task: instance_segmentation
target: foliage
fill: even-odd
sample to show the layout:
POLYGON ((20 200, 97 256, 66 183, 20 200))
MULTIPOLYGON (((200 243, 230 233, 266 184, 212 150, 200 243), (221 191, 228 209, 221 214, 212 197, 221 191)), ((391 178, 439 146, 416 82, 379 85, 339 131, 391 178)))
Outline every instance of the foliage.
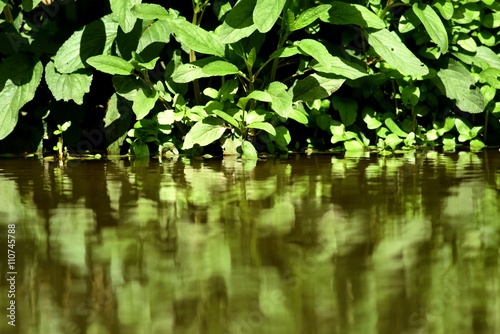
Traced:
MULTIPOLYGON (((84 106, 78 113, 93 108, 91 96, 107 92, 107 116, 90 115, 95 121, 115 117, 114 138, 121 147, 127 133, 132 155, 148 157, 157 148, 194 155, 208 153, 240 154, 245 158, 255 159, 260 152, 286 153, 292 150, 377 150, 382 154, 391 154, 395 149, 441 145, 452 150, 458 145, 468 144, 473 150, 500 143, 500 103, 496 101, 500 72, 498 37, 500 5, 494 1, 438 0, 428 4, 413 0, 360 2, 289 0, 241 0, 235 3, 227 0, 192 0, 192 6, 175 3, 168 7, 139 1, 111 0, 107 11, 94 18, 73 16, 83 8, 64 1, 66 12, 38 24, 29 21, 29 14, 38 12, 37 1, 23 1, 22 5, 7 3, 0 27, 0 102, 0 140, 12 141, 20 113, 29 118, 41 118, 29 100, 38 99, 51 110, 55 100, 84 106), (96 75, 113 77, 111 81, 96 82, 96 75), (115 118, 117 104, 129 107, 115 118), (69 34, 64 28, 71 21, 75 29, 69 34), (40 79, 44 67, 46 88, 40 79)), ((56 124, 75 119, 68 115, 49 115, 42 122, 56 124)), ((63 7, 57 0, 52 6, 63 7)))

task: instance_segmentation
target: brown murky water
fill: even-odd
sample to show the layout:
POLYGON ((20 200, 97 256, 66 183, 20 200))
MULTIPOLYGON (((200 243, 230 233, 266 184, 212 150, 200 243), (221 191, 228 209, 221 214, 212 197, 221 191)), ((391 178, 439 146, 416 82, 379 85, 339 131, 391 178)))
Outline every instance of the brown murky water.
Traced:
POLYGON ((159 162, 100 161, 70 162, 65 166, 33 159, 0 160, 0 207, 1 333, 82 334, 128 333, 132 334, 195 333, 336 333, 340 334, 361 333, 500 333, 500 154, 496 150, 477 153, 444 154, 435 152, 411 154, 399 158, 306 156, 260 162, 179 160, 159 162), (15 328, 9 325, 9 304, 15 300, 15 328), (13 287, 10 278, 15 275, 15 297, 9 294, 13 287), (15 234, 15 247, 8 243, 15 234), (14 262, 8 250, 16 251, 14 262))

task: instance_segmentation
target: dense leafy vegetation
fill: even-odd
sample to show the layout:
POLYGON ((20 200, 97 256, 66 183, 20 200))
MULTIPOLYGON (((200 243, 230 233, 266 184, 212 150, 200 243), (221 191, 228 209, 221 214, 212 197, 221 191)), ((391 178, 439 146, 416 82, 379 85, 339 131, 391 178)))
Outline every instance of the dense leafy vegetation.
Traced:
POLYGON ((48 6, 38 0, 24 0, 20 3, 1 0, 2 20, 0 26, 0 150, 40 151, 40 141, 66 122, 71 122, 70 128, 62 134, 69 153, 107 148, 108 153, 117 154, 129 148, 134 156, 151 156, 153 149, 166 154, 222 154, 239 154, 246 158, 256 158, 259 152, 278 154, 294 151, 335 150, 359 151, 371 149, 388 155, 398 149, 440 145, 449 150, 463 144, 475 149, 500 144, 500 102, 496 102, 500 71, 499 45, 500 3, 490 0, 437 0, 429 3, 412 0, 328 1, 292 0, 193 0, 191 4, 172 1, 163 6, 140 1, 112 0, 106 5, 57 0, 48 6))

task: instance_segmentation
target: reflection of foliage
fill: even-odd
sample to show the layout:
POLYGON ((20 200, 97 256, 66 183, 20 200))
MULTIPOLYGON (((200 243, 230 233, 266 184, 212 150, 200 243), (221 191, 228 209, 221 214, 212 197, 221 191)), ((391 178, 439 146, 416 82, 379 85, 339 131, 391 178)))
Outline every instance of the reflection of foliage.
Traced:
MULTIPOLYGON (((50 163, 28 160, 3 162, 0 174, 2 224, 17 223, 20 250, 19 276, 39 278, 31 307, 19 296, 19 311, 37 315, 28 325, 46 332, 66 332, 60 328, 74 328, 73 332, 149 332, 152 327, 175 333, 194 328, 210 333, 229 331, 296 333, 301 326, 315 326, 321 332, 333 328, 332 316, 341 333, 389 333, 410 330, 440 322, 447 333, 459 319, 473 320, 474 312, 463 311, 471 302, 484 314, 498 314, 498 277, 487 272, 498 270, 500 186, 497 170, 500 166, 498 155, 488 152, 451 155, 428 152, 407 155, 403 158, 348 158, 313 156, 295 162, 286 160, 255 162, 227 159, 222 161, 174 160, 161 164, 142 162, 83 162, 78 166, 61 169, 50 163), (433 308, 437 300, 447 308, 446 312, 433 308), (43 319, 49 316, 57 321, 51 327, 43 319), (462 298, 471 289, 476 290, 475 297, 462 298), (352 313, 366 320, 352 323, 352 313), (418 322, 408 322, 412 314, 417 314, 418 322)), ((26 281, 19 282, 20 295, 27 291, 26 281)))

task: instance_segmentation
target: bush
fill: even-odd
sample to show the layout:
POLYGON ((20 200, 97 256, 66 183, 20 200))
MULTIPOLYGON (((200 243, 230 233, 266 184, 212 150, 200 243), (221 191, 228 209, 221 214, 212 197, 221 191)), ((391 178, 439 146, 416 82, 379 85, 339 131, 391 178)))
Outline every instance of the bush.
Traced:
POLYGON ((48 6, 35 0, 12 5, 0 2, 4 14, 0 29, 0 143, 12 150, 12 143, 25 150, 36 149, 42 133, 50 134, 59 125, 69 121, 73 125, 63 134, 71 152, 104 148, 116 155, 125 142, 130 144, 131 153, 138 157, 149 157, 151 148, 164 153, 196 155, 209 152, 235 154, 254 160, 260 151, 274 154, 292 151, 344 149, 350 151, 376 150, 382 154, 390 154, 397 149, 440 145, 449 150, 468 144, 473 150, 500 143, 499 128, 500 104, 495 99, 500 73, 499 47, 500 3, 490 0, 435 1, 430 5, 411 0, 361 2, 289 0, 192 1, 192 8, 171 0, 169 8, 139 1, 111 0, 108 7, 92 3, 77 6, 75 2, 58 0, 48 6), (25 129, 32 129, 33 138, 27 138, 25 129), (20 135, 31 144, 19 143, 20 135), (93 8, 105 8, 101 14, 93 8))

